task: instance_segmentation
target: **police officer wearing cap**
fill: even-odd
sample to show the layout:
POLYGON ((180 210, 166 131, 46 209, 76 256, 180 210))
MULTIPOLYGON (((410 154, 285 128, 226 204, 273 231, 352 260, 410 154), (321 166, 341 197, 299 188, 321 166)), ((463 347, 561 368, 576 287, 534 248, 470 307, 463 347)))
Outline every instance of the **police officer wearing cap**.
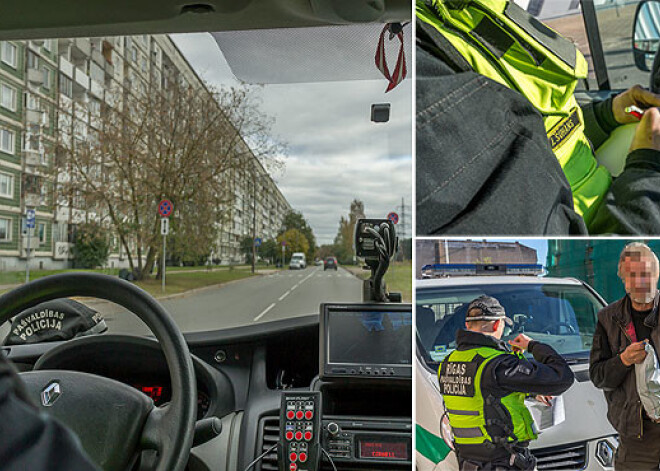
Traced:
POLYGON ((455 449, 461 471, 478 471, 531 470, 535 468, 536 460, 527 449, 529 442, 537 437, 532 417, 524 403, 525 396, 532 395, 546 405, 550 405, 551 396, 562 394, 573 384, 574 376, 566 361, 551 347, 521 334, 508 343, 518 352, 512 352, 508 344, 501 340, 506 327, 513 324, 497 299, 487 296, 482 296, 469 303, 466 316, 466 329, 457 331, 457 348, 443 360, 438 373, 440 386, 448 419, 452 429, 455 449), (526 349, 535 359, 527 359, 522 353, 526 349))

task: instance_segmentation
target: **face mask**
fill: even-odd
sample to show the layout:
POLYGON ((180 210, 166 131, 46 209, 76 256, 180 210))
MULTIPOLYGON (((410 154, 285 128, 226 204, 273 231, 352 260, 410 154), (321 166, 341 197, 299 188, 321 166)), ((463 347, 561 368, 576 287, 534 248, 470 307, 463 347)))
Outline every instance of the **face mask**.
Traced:
POLYGON ((653 302, 655 298, 657 290, 653 290, 652 292, 642 293, 633 294, 629 293, 628 294, 633 301, 640 304, 649 304, 653 302))
POLYGON ((508 325, 504 327, 503 332, 503 337, 505 337, 510 336, 512 332, 512 328, 508 325))

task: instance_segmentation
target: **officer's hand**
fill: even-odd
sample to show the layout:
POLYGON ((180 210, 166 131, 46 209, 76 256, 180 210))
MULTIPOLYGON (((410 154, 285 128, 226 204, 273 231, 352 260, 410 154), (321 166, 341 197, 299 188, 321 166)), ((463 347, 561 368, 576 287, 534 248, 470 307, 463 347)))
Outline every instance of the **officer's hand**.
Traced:
POLYGON ((514 340, 510 340, 509 343, 514 349, 515 350, 519 350, 523 351, 527 350, 529 343, 532 339, 529 337, 523 334, 519 334, 514 340))
POLYGON ((612 108, 615 120, 620 124, 633 123, 639 120, 630 114, 625 113, 625 108, 633 105, 645 110, 648 108, 660 106, 660 95, 653 93, 639 85, 636 85, 626 91, 618 95, 613 99, 612 108))
POLYGON ((551 396, 538 395, 534 398, 538 401, 547 406, 551 406, 552 405, 551 400, 555 397, 551 396))
POLYGON ((622 363, 626 366, 630 366, 634 364, 638 364, 643 362, 646 356, 645 345, 645 341, 640 341, 630 344, 620 355, 622 363))
POLYGON ((649 108, 644 114, 637 128, 630 147, 631 152, 638 149, 649 149, 660 150, 660 111, 656 108, 649 108))

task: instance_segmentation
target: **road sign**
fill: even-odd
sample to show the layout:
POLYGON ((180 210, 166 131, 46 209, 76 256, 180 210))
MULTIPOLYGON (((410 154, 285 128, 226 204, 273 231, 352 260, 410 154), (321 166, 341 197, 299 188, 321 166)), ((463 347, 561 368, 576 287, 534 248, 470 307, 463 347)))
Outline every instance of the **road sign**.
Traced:
POLYGON ((26 228, 31 229, 35 228, 35 223, 36 213, 34 209, 29 209, 27 210, 26 211, 26 228))
POLYGON ((388 220, 394 224, 397 224, 399 220, 399 218, 398 214, 394 212, 390 212, 387 217, 388 220))
POLYGON ((262 243, 262 239, 260 238, 255 238, 254 242, 256 247, 260 247, 262 243))
POLYGON ((162 219, 161 217, 161 235, 165 236, 169 234, 169 220, 167 217, 163 217, 162 219))
POLYGON ((158 212, 163 218, 168 218, 172 213, 173 209, 173 205, 171 201, 167 199, 164 199, 159 203, 158 212))

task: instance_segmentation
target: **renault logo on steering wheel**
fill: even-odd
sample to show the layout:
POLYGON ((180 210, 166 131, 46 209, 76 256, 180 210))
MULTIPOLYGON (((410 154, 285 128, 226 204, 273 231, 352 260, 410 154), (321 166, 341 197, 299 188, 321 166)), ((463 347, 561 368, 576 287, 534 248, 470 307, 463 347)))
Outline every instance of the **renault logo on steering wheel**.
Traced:
POLYGON ((52 406, 57 399, 61 396, 61 389, 60 385, 58 381, 53 381, 42 391, 41 396, 41 401, 44 407, 48 407, 52 406))

